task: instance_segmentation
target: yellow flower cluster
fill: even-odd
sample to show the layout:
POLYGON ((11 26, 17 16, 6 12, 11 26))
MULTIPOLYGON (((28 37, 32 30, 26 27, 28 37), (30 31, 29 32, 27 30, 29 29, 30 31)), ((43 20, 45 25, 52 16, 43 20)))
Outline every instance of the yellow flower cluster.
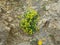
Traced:
POLYGON ((37 15, 37 12, 34 10, 30 9, 29 10, 27 13, 26 18, 31 18, 32 19, 34 15, 35 17, 37 15))
POLYGON ((36 11, 32 9, 28 9, 30 10, 26 10, 28 11, 24 13, 24 17, 20 20, 20 27, 24 29, 22 29, 23 31, 24 32, 28 34, 31 35, 35 32, 36 32, 37 27, 37 23, 38 15, 36 11))

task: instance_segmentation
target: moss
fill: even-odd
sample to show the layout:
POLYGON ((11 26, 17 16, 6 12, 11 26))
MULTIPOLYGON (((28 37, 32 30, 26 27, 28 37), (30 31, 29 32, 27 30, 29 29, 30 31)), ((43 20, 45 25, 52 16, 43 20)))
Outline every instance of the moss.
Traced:
POLYGON ((23 32, 28 34, 31 35, 37 31, 38 30, 37 25, 39 15, 36 13, 38 12, 32 9, 29 9, 24 13, 23 18, 21 18, 19 25, 20 23, 20 27, 23 31, 23 32))

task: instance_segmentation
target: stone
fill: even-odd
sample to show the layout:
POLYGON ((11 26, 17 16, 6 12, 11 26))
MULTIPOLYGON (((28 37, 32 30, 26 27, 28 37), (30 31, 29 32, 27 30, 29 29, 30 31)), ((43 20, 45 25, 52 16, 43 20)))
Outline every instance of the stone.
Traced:
POLYGON ((14 19, 12 17, 8 17, 7 20, 9 22, 10 22, 14 19))
POLYGON ((7 27, 8 23, 7 21, 3 21, 3 22, 7 27))
POLYGON ((13 24, 11 24, 11 27, 15 28, 15 25, 13 24))
POLYGON ((50 8, 50 6, 46 6, 46 10, 49 10, 50 8))
POLYGON ((5 24, 4 24, 0 22, 0 45, 4 45, 9 33, 10 32, 5 29, 5 24))
POLYGON ((5 26, 7 27, 5 27, 6 31, 10 32, 8 31, 10 31, 10 27, 5 26))
POLYGON ((47 0, 42 0, 45 1, 49 1, 47 0))

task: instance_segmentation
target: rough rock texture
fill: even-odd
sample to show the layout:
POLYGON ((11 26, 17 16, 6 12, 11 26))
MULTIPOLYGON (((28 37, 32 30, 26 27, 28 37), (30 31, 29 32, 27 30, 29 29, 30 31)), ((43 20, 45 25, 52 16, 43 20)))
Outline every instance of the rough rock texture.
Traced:
POLYGON ((60 0, 0 0, 0 45, 30 45, 30 41, 34 39, 36 39, 40 40, 40 39, 44 40, 43 43, 43 45, 60 45, 60 0), (20 21, 18 17, 16 16, 22 15, 27 8, 29 8, 30 7, 36 10, 37 10, 37 11, 40 15, 40 19, 38 23, 39 28, 40 26, 40 31, 35 33, 33 36, 26 36, 25 34, 21 33, 20 29, 19 28, 19 21, 20 21))

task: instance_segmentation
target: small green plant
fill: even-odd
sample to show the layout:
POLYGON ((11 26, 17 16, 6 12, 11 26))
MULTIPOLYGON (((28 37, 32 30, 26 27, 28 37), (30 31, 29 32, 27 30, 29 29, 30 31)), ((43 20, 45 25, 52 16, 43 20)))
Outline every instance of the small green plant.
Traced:
POLYGON ((24 33, 31 35, 38 30, 37 25, 37 21, 38 23, 39 16, 36 11, 32 9, 28 9, 24 14, 21 19, 20 22, 20 27, 24 33))

